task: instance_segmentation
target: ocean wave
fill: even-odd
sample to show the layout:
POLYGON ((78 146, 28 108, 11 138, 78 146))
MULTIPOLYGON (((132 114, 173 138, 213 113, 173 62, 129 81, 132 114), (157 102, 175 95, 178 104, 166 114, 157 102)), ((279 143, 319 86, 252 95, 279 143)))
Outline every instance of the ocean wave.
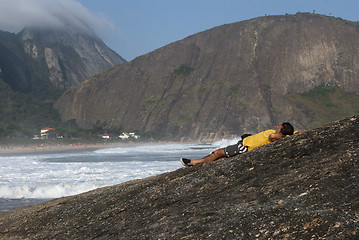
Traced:
POLYGON ((67 196, 75 195, 84 192, 92 190, 99 187, 91 183, 73 184, 67 183, 69 184, 65 184, 59 183, 61 184, 53 184, 38 186, 30 186, 26 185, 16 186, 0 186, 0 198, 9 199, 33 198, 36 199, 49 199, 62 197, 67 196))
POLYGON ((182 157, 198 159, 206 155, 217 148, 237 141, 235 140, 223 140, 210 144, 162 144, 146 145, 126 146, 114 148, 106 148, 95 151, 74 152, 62 153, 1 157, 0 160, 0 198, 5 199, 49 199, 73 195, 88 191, 101 187, 118 184, 131 180, 140 179, 170 171, 183 167, 178 159, 182 157))
POLYGON ((129 146, 123 147, 123 146, 111 148, 100 149, 95 151, 95 153, 100 154, 116 154, 127 153, 131 154, 146 153, 170 153, 183 152, 200 150, 207 149, 212 149, 214 146, 211 144, 165 144, 157 145, 159 144, 156 144, 152 145, 143 145, 129 146))

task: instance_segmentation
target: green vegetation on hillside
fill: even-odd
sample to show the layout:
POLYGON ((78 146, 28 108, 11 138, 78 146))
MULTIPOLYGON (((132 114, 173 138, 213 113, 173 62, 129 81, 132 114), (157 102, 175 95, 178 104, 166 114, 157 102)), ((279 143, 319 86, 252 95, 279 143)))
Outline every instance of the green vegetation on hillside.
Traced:
POLYGON ((190 67, 186 65, 181 65, 181 66, 177 68, 172 72, 176 75, 181 76, 186 76, 190 74, 190 73, 194 71, 194 68, 190 67))
MULTIPOLYGON (((60 119, 56 110, 52 107, 53 101, 47 100, 42 100, 30 95, 25 94, 21 92, 15 92, 4 82, 0 80, 0 95, 2 99, 0 103, 0 128, 5 129, 12 125, 17 126, 16 129, 23 129, 19 132, 21 132, 26 136, 31 136, 33 132, 44 127, 52 125, 59 125, 60 119)), ((7 132, 2 131, 2 135, 7 132)))
POLYGON ((338 120, 349 116, 355 114, 359 114, 359 96, 353 95, 345 92, 336 86, 323 86, 306 93, 293 93, 288 96, 289 102, 294 106, 294 110, 300 110, 304 112, 312 121, 308 124, 307 128, 310 129, 318 127, 329 122, 338 120))

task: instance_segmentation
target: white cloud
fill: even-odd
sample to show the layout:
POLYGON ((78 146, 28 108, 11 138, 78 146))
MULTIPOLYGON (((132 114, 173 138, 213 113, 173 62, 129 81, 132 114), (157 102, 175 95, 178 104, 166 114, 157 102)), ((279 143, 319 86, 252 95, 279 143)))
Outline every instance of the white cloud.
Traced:
POLYGON ((64 19, 80 26, 84 23, 101 36, 107 35, 113 32, 119 33, 119 30, 115 27, 114 23, 105 16, 101 14, 91 12, 80 3, 75 0, 0 0, 0 29, 3 30, 13 32, 17 32, 28 26, 42 26, 59 27, 63 26, 63 21, 60 19, 64 19))

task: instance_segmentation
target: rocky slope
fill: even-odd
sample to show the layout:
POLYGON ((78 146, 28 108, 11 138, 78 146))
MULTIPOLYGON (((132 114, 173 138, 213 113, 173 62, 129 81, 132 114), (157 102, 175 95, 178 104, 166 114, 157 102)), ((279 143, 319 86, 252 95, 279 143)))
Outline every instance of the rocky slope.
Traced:
POLYGON ((359 116, 355 116, 266 145, 234 158, 221 160, 199 166, 179 169, 175 171, 144 179, 128 182, 115 186, 103 188, 79 195, 59 199, 13 211, 0 214, 0 238, 5 239, 143 239, 357 239, 359 235, 359 180, 359 116))
POLYGON ((166 46, 118 67, 86 82, 66 93, 58 100, 56 107, 60 112, 63 122, 74 118, 81 127, 89 127, 96 122, 106 122, 109 128, 133 129, 145 132, 152 132, 159 137, 172 138, 212 139, 239 135, 245 132, 255 132, 260 129, 269 128, 283 121, 292 121, 297 128, 317 127, 326 122, 336 120, 359 112, 359 24, 325 16, 308 14, 281 16, 269 16, 221 26, 202 32, 166 46))

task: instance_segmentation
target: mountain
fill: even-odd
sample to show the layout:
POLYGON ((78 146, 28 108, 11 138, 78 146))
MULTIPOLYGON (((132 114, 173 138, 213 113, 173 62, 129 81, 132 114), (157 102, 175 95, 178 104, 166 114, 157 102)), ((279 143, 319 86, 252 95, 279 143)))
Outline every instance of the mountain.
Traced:
POLYGON ((44 203, 8 212, 0 213, 0 239, 7 239, 217 239, 358 239, 359 189, 359 115, 333 123, 262 146, 244 154, 194 167, 182 168, 172 172, 99 189, 78 195, 57 199, 44 203))
POLYGON ((48 125, 56 117, 57 113, 52 107, 53 102, 66 90, 77 85, 90 77, 115 66, 126 62, 123 58, 106 46, 100 38, 90 29, 84 25, 80 26, 67 21, 63 23, 63 27, 27 27, 20 32, 16 34, 0 31, 0 95, 2 102, 0 105, 0 125, 15 123, 20 123, 34 126, 34 123, 41 121, 41 127, 48 125), (40 112, 52 112, 47 115, 40 112))
POLYGON ((298 14, 281 16, 268 16, 216 27, 170 44, 88 80, 63 94, 55 105, 64 121, 75 119, 78 125, 86 128, 97 122, 105 123, 109 129, 130 129, 151 133, 156 136, 167 139, 214 139, 234 137, 247 132, 255 132, 272 127, 284 121, 291 121, 296 128, 312 128, 359 112, 359 23, 316 14, 298 14))

